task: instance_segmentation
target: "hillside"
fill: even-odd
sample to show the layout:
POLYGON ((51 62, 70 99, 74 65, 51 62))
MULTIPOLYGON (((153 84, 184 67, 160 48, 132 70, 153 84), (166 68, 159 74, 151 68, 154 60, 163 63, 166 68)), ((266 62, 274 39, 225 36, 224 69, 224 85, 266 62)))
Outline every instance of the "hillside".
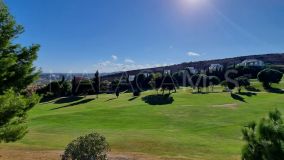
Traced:
MULTIPOLYGON (((176 72, 180 70, 184 69, 187 67, 193 67, 200 70, 202 69, 206 69, 212 64, 221 64, 224 66, 228 66, 233 64, 237 64, 247 59, 256 59, 264 61, 267 64, 280 65, 284 65, 284 53, 280 53, 278 54, 272 54, 254 55, 244 56, 238 57, 221 59, 211 60, 192 62, 188 62, 169 66, 161 67, 150 68, 144 69, 127 71, 126 73, 129 75, 135 75, 141 72, 147 72, 145 71, 154 72, 160 72, 166 69, 167 70, 171 70, 172 72, 176 72)), ((113 80, 114 78, 121 77, 122 73, 113 73, 115 74, 111 74, 103 76, 102 77, 103 79, 108 80, 113 80)))

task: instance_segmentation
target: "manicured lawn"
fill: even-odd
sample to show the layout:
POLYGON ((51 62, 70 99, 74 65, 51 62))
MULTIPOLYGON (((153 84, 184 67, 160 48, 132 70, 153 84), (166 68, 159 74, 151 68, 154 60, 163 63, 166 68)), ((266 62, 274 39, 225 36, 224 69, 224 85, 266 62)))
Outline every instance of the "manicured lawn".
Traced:
MULTIPOLYGON (((14 147, 40 149, 46 149, 63 150, 66 145, 73 139, 79 136, 93 131, 97 131, 105 136, 111 145, 112 151, 119 152, 136 152, 150 155, 166 157, 192 159, 209 159, 228 160, 240 158, 241 148, 243 144, 241 132, 241 128, 248 122, 253 120, 257 120, 266 115, 268 111, 277 108, 284 113, 284 94, 260 92, 255 95, 249 94, 240 95, 244 100, 244 102, 231 97, 229 93, 192 94, 188 89, 181 89, 176 93, 172 94, 174 100, 172 103, 163 105, 151 105, 144 102, 142 98, 148 95, 156 94, 155 90, 142 93, 140 97, 133 99, 131 94, 127 93, 123 94, 117 99, 112 95, 100 95, 99 99, 94 99, 94 96, 83 97, 82 99, 63 99, 54 102, 37 105, 34 109, 29 112, 29 132, 24 139, 16 143, 1 145, 1 147, 14 147)), ((256 87, 261 88, 261 85, 255 82, 256 87)), ((283 82, 277 86, 283 88, 283 82)), ((216 90, 222 90, 218 86, 216 90)))

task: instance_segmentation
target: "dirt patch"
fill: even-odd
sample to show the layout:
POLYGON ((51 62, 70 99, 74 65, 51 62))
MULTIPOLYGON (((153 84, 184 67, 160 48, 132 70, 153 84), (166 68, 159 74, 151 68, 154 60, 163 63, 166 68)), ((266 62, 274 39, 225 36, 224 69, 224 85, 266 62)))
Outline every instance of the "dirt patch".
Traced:
POLYGON ((60 159, 60 155, 63 153, 60 151, 48 151, 50 150, 44 151, 32 150, 12 149, 0 149, 0 160, 36 160, 56 160, 60 159))
MULTIPOLYGON (((18 149, 1 149, 0 147, 0 160, 60 160, 60 156, 63 152, 64 151, 54 150, 38 150, 18 149)), ((184 158, 169 158, 163 157, 153 156, 137 153, 125 153, 111 152, 109 155, 109 160, 184 160, 184 158)))
POLYGON ((233 103, 235 104, 228 104, 216 105, 212 105, 212 107, 219 108, 226 108, 235 109, 240 105, 233 103))

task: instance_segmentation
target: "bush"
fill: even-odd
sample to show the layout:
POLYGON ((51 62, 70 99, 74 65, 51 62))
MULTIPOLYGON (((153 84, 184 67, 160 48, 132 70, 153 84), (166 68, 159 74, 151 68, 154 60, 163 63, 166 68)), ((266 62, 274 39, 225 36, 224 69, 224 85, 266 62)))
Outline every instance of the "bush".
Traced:
POLYGON ((284 140, 284 124, 282 119, 281 118, 281 113, 277 110, 274 111, 269 113, 269 117, 261 119, 261 120, 258 126, 254 121, 250 123, 242 130, 243 134, 243 138, 246 142, 245 146, 243 147, 242 154, 242 159, 245 160, 282 160, 284 156, 284 146, 283 148, 284 140))
POLYGON ((92 133, 85 136, 82 136, 73 141, 69 144, 65 150, 64 155, 62 155, 62 160, 107 160, 107 152, 110 150, 109 147, 108 143, 106 141, 105 137, 104 137, 97 133, 92 133))

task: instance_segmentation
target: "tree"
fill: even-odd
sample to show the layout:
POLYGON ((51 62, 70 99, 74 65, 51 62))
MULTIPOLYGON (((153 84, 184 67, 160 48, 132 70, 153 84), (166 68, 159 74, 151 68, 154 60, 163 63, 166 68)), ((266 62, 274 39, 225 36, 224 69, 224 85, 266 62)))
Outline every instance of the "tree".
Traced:
POLYGON ((220 83, 220 79, 216 76, 210 76, 208 77, 209 81, 209 86, 211 86, 211 89, 213 93, 214 86, 221 84, 220 83))
POLYGON ((191 80, 193 84, 192 84, 193 86, 191 87, 196 88, 198 89, 198 93, 200 93, 203 87, 204 88, 209 86, 209 81, 208 77, 204 74, 197 74, 193 76, 192 75, 191 80))
POLYGON ((18 44, 12 44, 13 40, 20 34, 24 31, 22 25, 17 25, 14 19, 10 14, 7 8, 4 3, 0 0, 0 92, 2 93, 8 89, 12 88, 16 91, 20 91, 26 88, 26 86, 35 81, 38 77, 40 72, 37 71, 35 67, 33 67, 33 63, 37 58, 37 53, 39 49, 39 45, 33 45, 29 47, 23 47, 18 44))
POLYGON ((13 42, 23 31, 23 27, 17 24, 12 15, 10 14, 8 9, 5 5, 2 0, 0 0, 0 142, 9 142, 18 140, 22 138, 27 132, 27 127, 25 126, 25 122, 27 115, 27 111, 31 109, 39 100, 39 97, 33 94, 28 96, 24 92, 28 85, 30 85, 38 76, 40 72, 33 66, 33 62, 37 59, 37 53, 39 49, 39 45, 33 45, 29 47, 23 47, 18 44, 13 44, 13 42))
POLYGON ((95 74, 94 82, 94 86, 95 92, 97 96, 97 99, 100 92, 100 79, 98 69, 95 74))
POLYGON ((242 159, 245 160, 282 160, 284 156, 284 150, 283 146, 284 142, 284 126, 283 121, 281 118, 281 113, 277 110, 270 112, 268 117, 266 118, 261 119, 258 126, 255 122, 250 122, 247 126, 242 129, 243 137, 243 138, 246 142, 245 146, 243 147, 242 154, 242 159))
POLYGON ((242 87, 246 87, 250 86, 250 83, 248 78, 243 76, 236 78, 236 80, 238 83, 238 91, 240 94, 242 87))
POLYGON ((115 92, 117 98, 118 98, 120 94, 119 90, 118 88, 115 92))
POLYGON ((172 75, 167 74, 162 77, 161 87, 164 95, 164 90, 166 90, 166 88, 169 92, 170 94, 171 90, 175 90, 176 93, 176 89, 174 81, 172 77, 170 76, 172 75))
POLYGON ((226 81, 227 80, 223 81, 220 83, 220 84, 230 90, 231 94, 232 94, 232 90, 235 89, 236 85, 236 84, 230 81, 226 81))
POLYGON ((152 74, 152 78, 150 82, 149 83, 151 84, 152 88, 154 88, 157 92, 158 95, 158 92, 161 87, 161 86, 163 79, 161 73, 154 73, 156 74, 152 74))
POLYGON ((264 87, 267 88, 271 88, 271 83, 279 83, 281 80, 283 76, 283 73, 277 70, 273 69, 265 69, 260 72, 259 72, 257 76, 259 81, 262 82, 264 87))
POLYGON ((62 157, 62 160, 107 160, 107 153, 110 149, 109 145, 106 140, 106 138, 97 133, 92 133, 85 136, 82 136, 73 141, 69 144, 68 144, 62 157))

